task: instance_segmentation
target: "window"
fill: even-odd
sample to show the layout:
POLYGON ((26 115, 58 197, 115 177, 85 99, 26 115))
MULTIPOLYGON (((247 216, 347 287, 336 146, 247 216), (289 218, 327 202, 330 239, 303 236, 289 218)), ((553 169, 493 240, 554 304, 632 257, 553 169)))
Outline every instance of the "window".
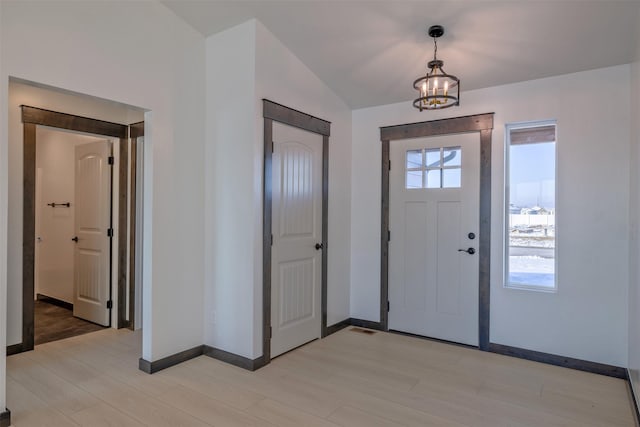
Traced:
POLYGON ((556 211, 555 200, 556 152, 556 121, 506 125, 506 174, 505 178, 506 190, 506 215, 505 286, 508 287, 552 292, 556 291, 556 211))
POLYGON ((436 188, 461 188, 461 147, 439 147, 441 148, 428 149, 410 150, 406 152, 406 189, 425 188, 433 189, 436 188))

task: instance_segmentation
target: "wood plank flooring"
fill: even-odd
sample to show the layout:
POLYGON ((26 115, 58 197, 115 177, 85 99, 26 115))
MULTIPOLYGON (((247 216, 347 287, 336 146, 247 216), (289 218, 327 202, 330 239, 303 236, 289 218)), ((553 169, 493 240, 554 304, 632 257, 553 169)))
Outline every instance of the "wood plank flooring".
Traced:
POLYGON ((389 333, 361 334, 347 328, 323 340, 316 341, 277 358, 264 368, 253 373, 203 356, 152 375, 137 370, 141 347, 141 333, 110 329, 38 346, 35 351, 7 357, 8 403, 14 426, 270 426, 563 426, 635 426, 635 421, 626 383, 621 380, 478 351, 471 349, 389 333))
POLYGON ((72 310, 55 305, 45 301, 36 300, 34 304, 34 316, 35 320, 34 327, 34 341, 36 345, 97 331, 104 329, 104 327, 73 316, 72 310))

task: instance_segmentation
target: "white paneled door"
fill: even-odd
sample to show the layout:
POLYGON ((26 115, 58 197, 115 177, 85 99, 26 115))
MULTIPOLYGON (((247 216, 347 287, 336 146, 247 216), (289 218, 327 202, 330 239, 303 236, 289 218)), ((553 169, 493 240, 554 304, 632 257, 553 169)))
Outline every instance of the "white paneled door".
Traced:
POLYGON ((404 140, 390 141, 391 166, 390 179, 389 304, 389 329, 478 346, 478 318, 479 300, 478 267, 479 189, 479 152, 480 146, 478 133, 471 133, 404 140))
POLYGON ((321 336, 321 320, 322 204, 322 136, 296 128, 273 122, 272 184, 272 233, 271 322, 272 326, 271 357, 277 356, 321 336))
POLYGON ((75 226, 74 275, 74 316, 105 326, 109 326, 109 310, 107 306, 110 296, 109 270, 110 266, 110 238, 108 234, 110 226, 111 188, 111 167, 108 161, 111 151, 111 143, 107 140, 76 146, 75 151, 75 226))

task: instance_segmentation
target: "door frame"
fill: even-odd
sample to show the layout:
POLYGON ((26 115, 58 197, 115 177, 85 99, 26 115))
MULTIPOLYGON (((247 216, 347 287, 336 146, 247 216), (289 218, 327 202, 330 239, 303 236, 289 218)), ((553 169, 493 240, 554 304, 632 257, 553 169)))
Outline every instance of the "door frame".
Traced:
POLYGON ((390 143, 396 140, 474 132, 478 132, 480 137, 480 185, 479 234, 478 238, 479 246, 479 348, 485 351, 489 350, 490 308, 490 251, 491 217, 491 143, 494 113, 473 115, 384 127, 380 127, 380 139, 382 144, 381 179, 381 249, 380 325, 382 330, 388 331, 389 291, 389 252, 390 230, 389 218, 390 196, 389 192, 390 156, 390 143))
POLYGON ((272 217, 272 161, 273 143, 272 138, 274 121, 321 135, 323 139, 322 162, 322 242, 323 246, 321 268, 321 339, 327 335, 327 301, 328 219, 328 195, 330 122, 318 118, 263 98, 264 138, 263 213, 263 355, 261 367, 271 362, 271 275, 272 217))
MULTIPOLYGON (((136 261, 138 242, 136 238, 137 232, 137 201, 138 193, 137 189, 139 164, 138 159, 138 138, 144 137, 145 122, 144 121, 135 123, 129 125, 130 152, 129 187, 129 263, 129 286, 128 299, 129 305, 128 328, 133 331, 136 323, 135 313, 136 305, 136 296, 135 296, 137 272, 135 266, 137 265, 136 261)), ((139 313, 140 317, 143 314, 139 313)))
MULTIPOLYGON (((117 278, 118 296, 125 296, 125 298, 118 298, 117 317, 117 328, 128 327, 130 322, 126 320, 126 290, 127 270, 126 258, 128 242, 126 236, 127 231, 128 169, 128 152, 129 126, 110 122, 22 105, 21 112, 23 127, 23 239, 22 288, 22 342, 7 347, 7 355, 33 350, 34 344, 35 238, 35 195, 36 173, 36 129, 38 125, 110 137, 119 138, 119 201, 117 222, 119 235, 117 254, 119 260, 117 278)), ((135 211, 135 206, 131 206, 131 210, 135 211)), ((110 279, 110 289, 113 284, 110 279)))

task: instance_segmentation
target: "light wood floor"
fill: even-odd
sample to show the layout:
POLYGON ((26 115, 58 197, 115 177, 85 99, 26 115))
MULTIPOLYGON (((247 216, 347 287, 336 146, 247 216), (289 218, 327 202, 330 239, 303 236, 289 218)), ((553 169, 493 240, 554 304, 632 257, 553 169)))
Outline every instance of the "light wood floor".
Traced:
POLYGON ((152 375, 143 374, 137 368, 141 347, 140 333, 107 330, 42 345, 32 352, 8 357, 8 403, 15 426, 207 426, 475 426, 634 426, 634 420, 626 383, 622 380, 485 353, 470 349, 398 335, 379 332, 369 335, 348 328, 323 340, 317 341, 277 358, 267 367, 252 373, 203 356, 152 375))

